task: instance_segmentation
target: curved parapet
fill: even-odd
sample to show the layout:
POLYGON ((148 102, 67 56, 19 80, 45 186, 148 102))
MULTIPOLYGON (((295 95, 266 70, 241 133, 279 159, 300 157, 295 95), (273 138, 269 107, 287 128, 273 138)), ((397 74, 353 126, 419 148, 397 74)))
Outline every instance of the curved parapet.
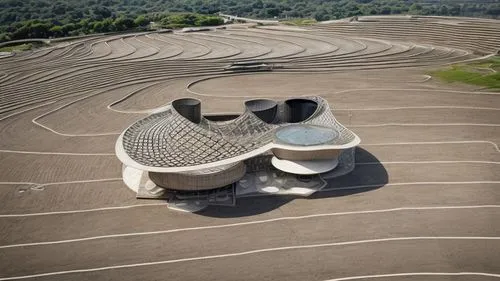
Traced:
POLYGON ((254 99, 245 102, 245 107, 258 117, 263 121, 267 123, 272 123, 276 118, 278 110, 278 105, 276 101, 267 99, 254 99))
POLYGON ((343 150, 341 149, 330 149, 308 150, 296 150, 289 148, 272 148, 272 152, 277 158, 281 159, 294 160, 296 161, 311 160, 328 159, 337 158, 343 150))
POLYGON ((178 99, 173 101, 172 104, 173 109, 177 111, 180 115, 192 122, 197 124, 200 123, 201 119, 201 101, 196 99, 190 98, 181 98, 183 99, 178 99))
POLYGON ((275 133, 276 141, 280 143, 289 145, 298 146, 310 146, 321 145, 333 142, 338 138, 340 134, 335 128, 305 124, 300 124, 296 125, 294 124, 292 125, 286 126, 278 128, 275 133))
POLYGON ((335 119, 326 101, 318 96, 309 98, 292 99, 281 102, 269 100, 252 100, 247 102, 245 112, 236 118, 221 122, 208 119, 201 115, 201 101, 194 99, 182 99, 173 101, 171 107, 167 107, 162 111, 156 112, 133 124, 122 133, 116 142, 116 155, 127 166, 149 172, 179 174, 235 164, 258 155, 271 151, 280 159, 285 159, 294 161, 335 158, 341 150, 351 148, 359 144, 359 138, 335 119))
POLYGON ((272 165, 276 168, 282 171, 294 174, 303 175, 314 175, 324 173, 333 170, 337 166, 339 162, 337 158, 316 160, 302 161, 293 161, 280 159, 276 157, 272 157, 272 165))
POLYGON ((279 159, 283 159, 297 161, 307 161, 337 158, 342 150, 340 149, 313 149, 315 147, 334 142, 341 136, 337 129, 330 127, 321 126, 306 124, 292 124, 292 125, 281 127, 276 130, 275 137, 275 143, 287 145, 290 147, 284 148, 273 148, 272 151, 275 156, 279 159), (303 149, 301 148, 311 148, 311 149, 303 149))

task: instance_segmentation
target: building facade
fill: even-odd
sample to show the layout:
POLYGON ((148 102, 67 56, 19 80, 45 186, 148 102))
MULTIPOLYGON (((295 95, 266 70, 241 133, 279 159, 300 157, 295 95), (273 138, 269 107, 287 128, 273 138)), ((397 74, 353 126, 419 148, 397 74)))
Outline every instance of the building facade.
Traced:
POLYGON ((139 198, 161 198, 169 200, 169 206, 188 211, 197 211, 211 204, 222 205, 234 205, 236 197, 263 194, 293 194, 307 196, 324 187, 327 179, 350 172, 354 167, 354 147, 360 143, 359 137, 339 123, 335 118, 326 100, 319 97, 309 97, 276 101, 268 99, 253 99, 245 102, 245 111, 240 115, 201 115, 201 101, 196 99, 186 98, 175 100, 168 106, 131 125, 119 137, 116 144, 116 153, 123 165, 123 178, 127 186, 136 192, 139 198))

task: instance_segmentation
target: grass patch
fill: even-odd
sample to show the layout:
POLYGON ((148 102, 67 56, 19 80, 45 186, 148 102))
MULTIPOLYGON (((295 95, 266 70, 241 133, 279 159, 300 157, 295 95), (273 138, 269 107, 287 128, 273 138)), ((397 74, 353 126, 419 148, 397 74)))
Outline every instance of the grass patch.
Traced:
POLYGON ((33 46, 31 43, 26 43, 24 44, 14 45, 2 47, 0 48, 0 52, 18 52, 30 50, 34 47, 33 46))
POLYGON ((306 26, 316 24, 317 22, 315 19, 311 18, 301 18, 297 19, 283 21, 281 21, 279 22, 286 25, 297 26, 306 26))
POLYGON ((476 67, 481 67, 488 68, 492 69, 496 71, 500 71, 500 56, 495 56, 491 58, 486 60, 473 63, 471 63, 471 66, 476 67))
POLYGON ((454 65, 449 68, 435 71, 430 73, 431 75, 447 82, 460 82, 480 86, 491 89, 500 89, 500 72, 498 72, 500 68, 500 56, 497 56, 484 60, 467 64, 458 64, 454 65))

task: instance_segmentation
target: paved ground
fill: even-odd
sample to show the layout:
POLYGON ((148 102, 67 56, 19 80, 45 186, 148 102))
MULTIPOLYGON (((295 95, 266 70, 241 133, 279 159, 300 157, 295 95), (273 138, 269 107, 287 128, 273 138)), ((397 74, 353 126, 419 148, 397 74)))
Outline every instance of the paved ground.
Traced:
POLYGON ((458 20, 431 19, 394 20, 383 18, 375 22, 334 23, 301 30, 278 28, 242 29, 190 34, 153 34, 128 37, 104 37, 0 60, 0 202, 0 280, 32 279, 45 280, 380 280, 496 280, 500 277, 500 122, 500 94, 462 85, 444 84, 425 74, 428 70, 445 64, 480 57, 500 46, 499 22, 495 21, 458 20), (284 98, 299 95, 320 95, 328 99, 340 121, 360 136, 362 143, 356 154, 357 168, 350 174, 330 182, 329 188, 306 199, 271 197, 239 199, 236 207, 212 207, 196 215, 170 211, 162 201, 135 200, 135 194, 122 184, 120 163, 114 155, 114 144, 119 133, 131 123, 147 115, 143 111, 164 105, 176 97, 191 96, 202 99, 204 112, 241 112, 243 100, 252 97, 284 98), (269 59, 285 67, 269 73, 233 75, 222 70, 229 61, 245 59, 269 59))

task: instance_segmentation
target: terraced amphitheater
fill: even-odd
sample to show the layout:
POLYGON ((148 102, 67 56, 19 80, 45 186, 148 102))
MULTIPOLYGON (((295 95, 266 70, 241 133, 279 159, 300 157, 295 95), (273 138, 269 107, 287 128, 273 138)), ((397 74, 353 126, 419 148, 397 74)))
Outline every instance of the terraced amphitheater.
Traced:
POLYGON ((145 33, 89 37, 34 51, 0 57, 0 199, 0 280, 34 279, 39 280, 414 280, 498 280, 500 276, 500 122, 500 93, 470 85, 442 82, 428 74, 431 70, 456 63, 472 61, 495 54, 500 50, 500 22, 496 20, 436 17, 374 16, 328 22, 306 27, 235 25, 203 32, 145 33), (355 168, 351 173, 328 181, 327 187, 307 198, 264 196, 242 198, 235 207, 212 206, 197 213, 183 213, 169 210, 165 201, 137 199, 123 181, 120 161, 116 158, 114 146, 120 133, 131 124, 164 107, 176 98, 190 97, 202 100, 204 114, 223 112, 236 115, 243 112, 243 101, 252 98, 284 99, 298 96, 320 96, 328 101, 336 118, 362 140, 355 152, 355 168), (246 62, 276 66, 268 71, 232 71, 227 65, 246 62))

